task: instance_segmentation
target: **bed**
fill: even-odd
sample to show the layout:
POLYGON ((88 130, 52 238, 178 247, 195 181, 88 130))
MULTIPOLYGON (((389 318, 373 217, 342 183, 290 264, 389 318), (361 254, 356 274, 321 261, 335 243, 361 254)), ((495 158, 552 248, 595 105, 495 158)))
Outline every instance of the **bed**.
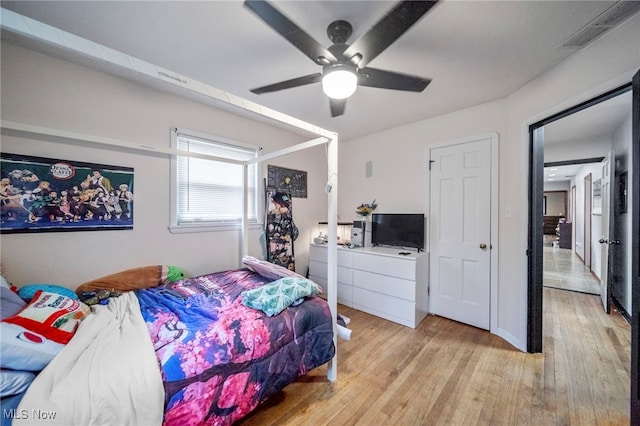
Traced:
POLYGON ((247 268, 242 268, 185 279, 151 288, 132 291, 111 299, 109 305, 93 307, 94 312, 82 321, 74 337, 39 375, 31 385, 15 413, 13 424, 93 424, 170 425, 231 424, 245 416, 270 396, 300 376, 332 359, 335 353, 331 310, 325 300, 312 294, 299 299, 276 314, 245 306, 246 295, 252 291, 272 287, 276 282, 247 268))
MULTIPOLYGON (((71 54, 82 53, 122 71, 130 71, 126 64, 136 64, 135 75, 155 79, 164 87, 198 97, 214 105, 225 104, 243 115, 269 120, 303 134, 313 135, 314 139, 275 151, 244 162, 244 166, 259 163, 324 144, 327 154, 327 211, 328 229, 327 304, 316 296, 275 316, 254 317, 257 313, 244 310, 237 302, 239 288, 261 285, 253 278, 242 279, 238 287, 231 284, 220 285, 213 291, 199 287, 205 281, 211 283, 211 275, 165 290, 168 300, 160 302, 161 290, 137 290, 112 299, 108 305, 95 307, 93 313, 83 320, 73 338, 34 380, 14 414, 14 424, 109 424, 156 425, 173 418, 181 418, 180 411, 194 410, 194 418, 180 424, 196 423, 200 421, 228 423, 250 411, 254 406, 293 378, 327 361, 327 379, 334 382, 337 378, 336 336, 326 330, 337 330, 337 245, 338 137, 336 133, 279 112, 171 71, 158 73, 155 65, 60 30, 53 32, 44 24, 16 14, 3 15, 3 28, 36 40, 43 40, 71 54), (231 330, 219 348, 219 359, 232 359, 233 371, 214 366, 185 372, 175 368, 187 354, 190 342, 201 338, 197 331, 180 330, 180 319, 200 307, 203 299, 212 301, 210 307, 223 306, 240 314, 234 321, 226 314, 209 316, 206 321, 227 322, 231 330), (228 398, 233 387, 253 394, 251 398, 228 398), (160 303, 178 308, 174 315, 158 309, 160 303), (246 333, 252 326, 262 331, 250 339, 246 333), (176 295, 195 287, 194 294, 188 297, 176 295), (174 319, 163 323, 158 317, 163 316, 174 319), (212 399, 197 397, 200 390, 212 399), (181 77, 168 79, 159 77, 168 74, 181 77), (216 394, 220 397, 215 404, 211 402, 216 394), (203 381, 195 380, 198 371, 203 381), (315 312, 310 318, 306 308, 315 312)), ((70 142, 152 155, 208 157, 201 155, 132 141, 2 120, 2 130, 29 136, 40 135, 62 143, 70 142)), ((241 226, 241 254, 248 255, 249 239, 247 212, 250 194, 247 189, 248 167, 244 167, 244 214, 241 226)))

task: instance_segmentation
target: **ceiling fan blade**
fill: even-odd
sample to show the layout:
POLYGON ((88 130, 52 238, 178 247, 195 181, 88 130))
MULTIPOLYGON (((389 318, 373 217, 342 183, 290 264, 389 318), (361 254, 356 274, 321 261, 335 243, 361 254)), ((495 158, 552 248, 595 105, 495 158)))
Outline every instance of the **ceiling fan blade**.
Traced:
POLYGON ((330 61, 335 61, 337 60, 333 54, 314 39, 270 4, 265 1, 258 1, 248 0, 243 3, 268 25, 281 35, 318 65, 322 65, 325 63, 319 58, 325 58, 330 61))
POLYGON ((432 80, 420 77, 394 72, 367 67, 358 71, 358 85, 363 86, 397 90, 417 92, 422 92, 432 80))
POLYGON ((331 116, 334 117, 340 116, 344 114, 346 105, 346 99, 331 99, 330 97, 330 102, 331 116))
POLYGON ((438 2, 436 1, 401 1, 379 21, 366 33, 359 38, 345 50, 344 55, 347 59, 359 54, 363 57, 355 64, 360 68, 364 67, 382 52, 412 26, 428 11, 438 2))
POLYGON ((255 94, 260 94, 272 92, 301 86, 316 83, 321 81, 322 77, 322 73, 316 73, 292 79, 269 85, 249 90, 255 94))

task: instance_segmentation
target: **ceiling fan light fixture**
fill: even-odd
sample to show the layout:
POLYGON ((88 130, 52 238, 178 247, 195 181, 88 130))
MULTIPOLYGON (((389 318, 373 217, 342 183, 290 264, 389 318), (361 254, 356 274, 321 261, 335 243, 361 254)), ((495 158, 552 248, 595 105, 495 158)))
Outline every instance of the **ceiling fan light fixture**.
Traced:
POLYGON ((337 66, 325 71, 322 80, 322 87, 325 94, 332 99, 346 99, 355 93, 357 86, 358 79, 355 70, 345 66, 337 66))

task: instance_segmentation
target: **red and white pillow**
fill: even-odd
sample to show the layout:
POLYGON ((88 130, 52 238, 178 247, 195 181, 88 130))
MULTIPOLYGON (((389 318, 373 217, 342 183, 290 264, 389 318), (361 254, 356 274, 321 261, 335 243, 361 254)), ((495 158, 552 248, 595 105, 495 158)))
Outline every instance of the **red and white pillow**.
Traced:
POLYGON ((1 342, 0 353, 1 367, 16 370, 38 371, 44 368, 72 337, 81 320, 91 312, 89 307, 81 302, 59 294, 42 291, 38 291, 29 304, 16 314, 0 321, 1 332, 0 336, 1 342))

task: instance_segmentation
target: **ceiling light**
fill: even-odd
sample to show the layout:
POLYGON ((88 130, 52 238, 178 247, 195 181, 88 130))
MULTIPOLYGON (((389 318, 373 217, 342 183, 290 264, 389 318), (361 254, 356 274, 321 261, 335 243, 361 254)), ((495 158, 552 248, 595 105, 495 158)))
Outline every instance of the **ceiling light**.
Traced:
POLYGON ((356 91, 357 85, 357 76, 354 68, 344 65, 339 65, 326 68, 322 80, 322 85, 324 93, 329 97, 333 99, 345 99, 351 96, 356 91))

